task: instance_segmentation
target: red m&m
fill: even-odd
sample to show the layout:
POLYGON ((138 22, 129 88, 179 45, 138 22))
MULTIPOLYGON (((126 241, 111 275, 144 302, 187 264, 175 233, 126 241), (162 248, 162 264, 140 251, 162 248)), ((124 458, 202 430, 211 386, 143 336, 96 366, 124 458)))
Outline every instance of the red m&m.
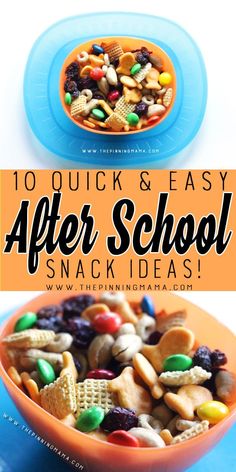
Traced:
POLYGON ((133 447, 139 447, 139 443, 138 439, 127 432, 128 431, 122 430, 116 430, 108 435, 107 440, 108 442, 113 443, 119 445, 133 447))
POLYGON ((90 371, 89 371, 86 376, 86 378, 95 379, 102 379, 111 380, 115 378, 115 375, 112 371, 104 369, 95 369, 90 371))
POLYGON ((93 323, 94 329, 99 333, 103 334, 107 333, 111 334, 116 332, 120 327, 122 323, 121 317, 118 314, 110 312, 99 314, 94 318, 93 323))
POLYGON ((90 75, 90 77, 94 80, 98 81, 99 80, 103 77, 104 77, 104 73, 102 69, 98 67, 95 67, 95 68, 91 70, 90 75))
POLYGON ((108 100, 112 102, 112 101, 116 101, 120 96, 120 94, 118 90, 114 90, 110 92, 109 92, 107 96, 108 100))

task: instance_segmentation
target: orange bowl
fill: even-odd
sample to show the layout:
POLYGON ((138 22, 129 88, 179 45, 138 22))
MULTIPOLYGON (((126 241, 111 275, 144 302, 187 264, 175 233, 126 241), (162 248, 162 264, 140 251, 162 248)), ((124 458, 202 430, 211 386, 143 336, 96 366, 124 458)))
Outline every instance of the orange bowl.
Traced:
MULTIPOLYGON (((168 472, 181 472, 186 468, 190 466, 214 446, 222 437, 233 423, 236 416, 236 404, 230 405, 230 414, 223 420, 208 431, 197 437, 180 444, 169 446, 163 449, 149 448, 132 448, 110 444, 93 438, 70 427, 65 425, 45 411, 30 399, 12 382, 6 371, 9 366, 2 344, 0 350, 0 373, 7 390, 21 413, 34 430, 43 438, 58 448, 73 459, 82 464, 87 472, 96 472, 105 470, 109 472, 154 472, 158 470, 168 472)), ((158 310, 164 309, 169 312, 185 308, 188 314, 187 326, 193 330, 197 340, 213 349, 218 348, 226 352, 229 361, 227 367, 236 374, 236 367, 235 363, 236 353, 235 336, 228 329, 207 313, 189 302, 177 296, 167 292, 151 293, 158 310)), ((68 296, 75 295, 71 292, 51 293, 44 294, 29 302, 10 317, 0 329, 0 340, 12 332, 17 319, 26 311, 36 311, 44 305, 58 303, 68 296)), ((140 300, 144 292, 132 292, 128 294, 128 300, 140 300)))
POLYGON ((108 135, 119 135, 136 134, 151 129, 164 121, 172 110, 175 101, 176 93, 176 76, 173 64, 171 60, 165 51, 155 44, 149 41, 143 39, 123 36, 124 37, 105 37, 95 38, 78 46, 68 55, 63 64, 61 71, 59 83, 59 90, 61 103, 65 113, 76 125, 83 129, 97 134, 108 135), (101 44, 103 41, 108 42, 114 40, 114 39, 118 41, 122 47, 124 52, 138 49, 143 46, 152 51, 154 55, 158 56, 162 61, 164 70, 169 72, 172 76, 172 81, 171 86, 173 90, 173 94, 172 101, 166 112, 160 118, 156 123, 146 126, 139 130, 123 131, 118 132, 107 129, 99 129, 98 127, 93 129, 83 124, 83 117, 81 120, 77 120, 70 115, 70 106, 65 104, 65 100, 64 83, 66 79, 65 71, 68 65, 74 61, 75 61, 78 54, 83 51, 87 51, 91 50, 93 44, 101 44))

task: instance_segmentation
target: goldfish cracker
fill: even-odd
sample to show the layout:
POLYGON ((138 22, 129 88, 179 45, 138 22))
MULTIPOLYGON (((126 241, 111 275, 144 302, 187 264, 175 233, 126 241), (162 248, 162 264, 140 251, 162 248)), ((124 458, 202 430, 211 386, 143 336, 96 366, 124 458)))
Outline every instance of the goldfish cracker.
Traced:
POLYGON ((159 380, 158 376, 155 371, 154 369, 147 359, 140 353, 136 353, 133 358, 133 364, 135 369, 142 379, 148 386, 150 389, 151 393, 154 398, 159 399, 162 397, 165 392, 165 389, 163 385, 159 380))
POLYGON ((144 413, 150 414, 152 407, 152 402, 150 394, 140 385, 135 382, 134 371, 133 367, 127 367, 121 372, 120 376, 110 381, 109 387, 110 391, 117 394, 119 403, 122 407, 126 408, 130 408, 135 410, 137 415, 144 413))
POLYGON ((169 330, 163 335, 160 341, 157 345, 152 346, 148 345, 144 345, 142 352, 145 357, 150 361, 154 368, 157 372, 161 372, 163 369, 163 363, 165 358, 173 354, 188 354, 191 350, 193 346, 195 338, 193 332, 183 327, 177 327, 169 330))
POLYGON ((212 395, 210 391, 204 387, 196 385, 187 385, 180 388, 177 392, 177 394, 169 392, 164 395, 164 400, 168 407, 177 412, 183 419, 190 420, 194 420, 194 413, 197 408, 204 402, 212 400, 212 395))

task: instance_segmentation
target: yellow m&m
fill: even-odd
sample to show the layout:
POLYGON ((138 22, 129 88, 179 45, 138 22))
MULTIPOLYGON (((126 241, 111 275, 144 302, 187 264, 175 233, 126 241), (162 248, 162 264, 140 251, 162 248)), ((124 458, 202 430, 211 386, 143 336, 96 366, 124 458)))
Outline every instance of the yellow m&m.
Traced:
POLYGON ((170 84, 172 80, 172 77, 170 73, 166 72, 162 72, 159 76, 158 82, 159 80, 160 85, 165 86, 170 84))
POLYGON ((223 403, 218 401, 209 401, 204 403, 198 407, 197 412, 198 417, 202 420, 206 420, 210 422, 209 423, 213 425, 218 423, 219 422, 227 416, 229 412, 229 408, 223 403))

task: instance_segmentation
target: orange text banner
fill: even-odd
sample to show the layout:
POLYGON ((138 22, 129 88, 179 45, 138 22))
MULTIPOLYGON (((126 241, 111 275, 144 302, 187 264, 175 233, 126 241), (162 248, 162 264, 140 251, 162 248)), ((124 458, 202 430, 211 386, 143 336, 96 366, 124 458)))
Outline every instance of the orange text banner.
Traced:
POLYGON ((236 205, 234 193, 236 186, 236 171, 217 171, 199 170, 189 171, 131 170, 70 170, 55 171, 1 171, 1 290, 8 290, 139 290, 236 290, 235 264, 236 254, 236 205))

